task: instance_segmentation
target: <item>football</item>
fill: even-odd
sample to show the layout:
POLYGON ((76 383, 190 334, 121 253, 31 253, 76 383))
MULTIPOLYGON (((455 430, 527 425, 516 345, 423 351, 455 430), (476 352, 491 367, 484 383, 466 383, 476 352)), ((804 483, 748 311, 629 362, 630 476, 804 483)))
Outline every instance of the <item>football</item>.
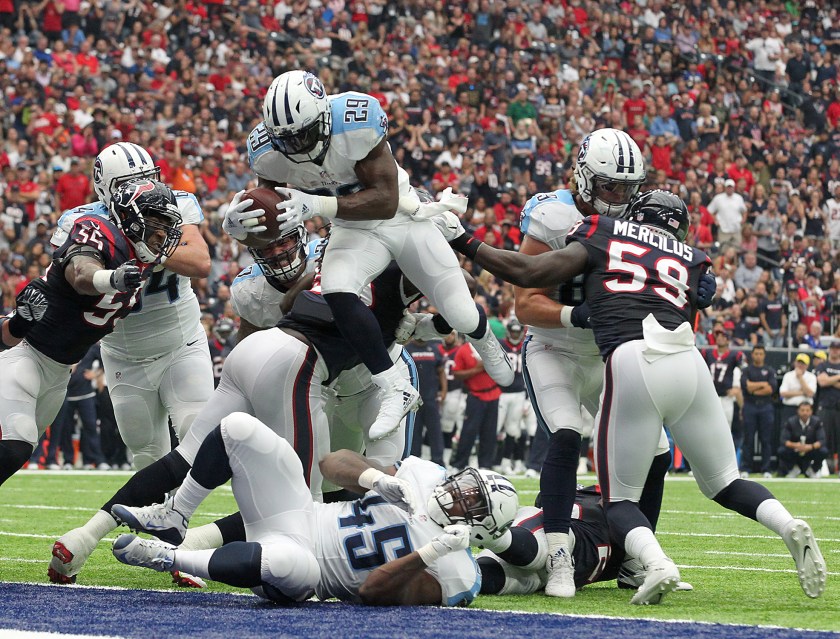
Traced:
POLYGON ((280 232, 276 218, 278 212, 275 207, 279 203, 287 199, 271 188, 259 187, 247 190, 242 199, 252 199, 253 203, 246 210, 251 211, 260 209, 266 212, 265 218, 261 225, 266 226, 268 230, 258 233, 249 233, 242 243, 251 248, 263 248, 269 243, 277 239, 280 232))

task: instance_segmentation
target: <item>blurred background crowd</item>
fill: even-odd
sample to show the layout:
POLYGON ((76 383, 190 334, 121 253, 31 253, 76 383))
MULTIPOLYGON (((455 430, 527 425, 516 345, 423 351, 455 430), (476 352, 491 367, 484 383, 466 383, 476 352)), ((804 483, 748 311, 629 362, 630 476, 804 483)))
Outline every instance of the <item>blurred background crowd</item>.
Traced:
MULTIPOLYGON (((214 258, 211 277, 194 282, 211 339, 225 342, 237 320, 228 302, 230 282, 251 258, 220 230, 225 207, 235 191, 255 185, 246 160, 245 138, 261 118, 261 100, 274 75, 293 68, 313 69, 332 93, 353 89, 375 95, 389 115, 391 149, 414 183, 435 193, 449 187, 470 197, 464 221, 483 241, 515 251, 521 240, 518 224, 520 208, 534 193, 567 187, 580 139, 596 127, 624 128, 647 154, 649 185, 677 192, 688 203, 692 218, 690 242, 711 253, 719 282, 718 301, 698 322, 698 343, 716 347, 719 332, 736 348, 765 344, 780 375, 792 365, 794 349, 823 350, 840 334, 840 84, 840 9, 831 0, 679 0, 493 0, 445 1, 327 0, 181 0, 146 2, 139 0, 0 0, 0 282, 5 310, 13 309, 15 293, 50 264, 49 237, 61 211, 92 200, 91 165, 96 154, 115 140, 133 141, 149 149, 171 187, 195 193, 204 208, 203 234, 214 258)), ((480 299, 503 333, 514 303, 510 286, 478 272, 480 299)), ((317 220, 308 222, 312 237, 326 233, 317 220)))

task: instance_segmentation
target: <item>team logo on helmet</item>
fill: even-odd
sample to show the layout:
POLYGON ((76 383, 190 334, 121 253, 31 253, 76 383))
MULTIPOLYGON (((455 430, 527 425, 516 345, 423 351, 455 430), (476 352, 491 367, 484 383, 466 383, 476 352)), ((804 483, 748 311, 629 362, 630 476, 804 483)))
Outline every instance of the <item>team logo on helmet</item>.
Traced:
POLYGON ((584 163, 589 147, 590 141, 590 137, 589 135, 585 137, 580 146, 578 157, 578 163, 584 163))
POLYGON ((101 158, 97 157, 94 163, 93 172, 93 177, 95 183, 101 182, 103 175, 103 168, 101 158))
POLYGON ((304 85, 308 92, 316 98, 321 99, 325 97, 326 93, 323 85, 317 77, 311 74, 307 74, 304 79, 304 85))
POLYGON ((134 186, 135 187, 129 199, 125 204, 127 205, 137 199, 141 194, 155 190, 155 186, 152 182, 148 181, 136 182, 134 186))

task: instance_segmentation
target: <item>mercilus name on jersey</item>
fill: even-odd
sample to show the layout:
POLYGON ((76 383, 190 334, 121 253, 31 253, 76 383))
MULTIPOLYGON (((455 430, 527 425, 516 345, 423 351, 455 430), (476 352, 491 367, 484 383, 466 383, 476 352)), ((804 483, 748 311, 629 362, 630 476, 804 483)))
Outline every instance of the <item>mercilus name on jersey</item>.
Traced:
POLYGON ((680 242, 676 239, 670 236, 645 226, 641 226, 632 222, 619 220, 615 222, 614 229, 615 234, 631 238, 650 245, 663 251, 669 253, 676 255, 690 262, 693 258, 693 248, 680 242))

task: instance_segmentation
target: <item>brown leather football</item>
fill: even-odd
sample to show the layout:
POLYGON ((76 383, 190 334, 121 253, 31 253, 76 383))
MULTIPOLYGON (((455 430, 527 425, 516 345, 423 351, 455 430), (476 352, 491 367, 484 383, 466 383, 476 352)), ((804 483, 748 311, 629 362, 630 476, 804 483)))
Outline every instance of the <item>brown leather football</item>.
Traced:
POLYGON ((253 203, 246 210, 251 211, 260 209, 265 211, 264 220, 261 225, 266 226, 268 230, 258 233, 249 233, 242 243, 252 248, 263 248, 269 243, 277 239, 280 233, 276 217, 279 212, 276 208, 277 204, 287 199, 271 188, 259 187, 247 190, 241 199, 252 199, 253 203))

